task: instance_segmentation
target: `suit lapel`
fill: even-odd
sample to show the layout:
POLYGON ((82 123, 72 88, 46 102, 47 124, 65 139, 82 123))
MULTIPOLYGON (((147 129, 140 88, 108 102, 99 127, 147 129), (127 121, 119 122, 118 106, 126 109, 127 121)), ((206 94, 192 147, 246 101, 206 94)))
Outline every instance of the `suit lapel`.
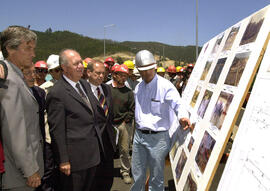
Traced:
POLYGON ((67 91, 70 96, 71 96, 83 105, 88 108, 93 112, 93 109, 88 106, 83 100, 79 94, 63 77, 62 76, 62 78, 60 79, 63 83, 63 85, 67 91))
POLYGON ((103 90, 106 102, 108 109, 111 109, 109 108, 110 104, 110 100, 108 96, 109 96, 108 91, 108 90, 104 84, 101 84, 101 86, 103 90))
POLYGON ((34 101, 38 104, 38 103, 32 92, 31 93, 30 89, 23 78, 22 73, 20 74, 21 73, 17 70, 20 70, 18 69, 19 68, 15 69, 15 65, 11 64, 8 62, 6 62, 6 63, 8 67, 8 69, 10 73, 13 72, 14 72, 14 73, 18 79, 18 81, 21 81, 21 84, 29 95, 31 96, 34 101))

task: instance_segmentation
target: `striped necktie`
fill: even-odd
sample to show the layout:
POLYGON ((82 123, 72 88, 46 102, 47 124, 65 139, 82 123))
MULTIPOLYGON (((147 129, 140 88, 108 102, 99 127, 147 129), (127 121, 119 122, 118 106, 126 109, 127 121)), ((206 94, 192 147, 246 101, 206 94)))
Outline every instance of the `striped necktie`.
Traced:
POLYGON ((97 96, 100 104, 104 111, 105 115, 106 117, 108 113, 108 107, 106 103, 105 97, 101 92, 99 87, 97 87, 97 96))

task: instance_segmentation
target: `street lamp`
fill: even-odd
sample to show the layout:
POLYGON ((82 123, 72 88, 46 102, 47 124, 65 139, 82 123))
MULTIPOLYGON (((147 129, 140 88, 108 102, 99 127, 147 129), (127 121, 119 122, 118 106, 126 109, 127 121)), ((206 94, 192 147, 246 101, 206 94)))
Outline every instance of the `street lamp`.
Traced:
POLYGON ((198 0, 196 0, 196 60, 197 62, 198 54, 198 0))
POLYGON ((106 57, 106 47, 105 43, 106 35, 105 37, 106 33, 106 28, 115 26, 115 24, 111 24, 109 25, 105 25, 104 28, 104 61, 106 57))

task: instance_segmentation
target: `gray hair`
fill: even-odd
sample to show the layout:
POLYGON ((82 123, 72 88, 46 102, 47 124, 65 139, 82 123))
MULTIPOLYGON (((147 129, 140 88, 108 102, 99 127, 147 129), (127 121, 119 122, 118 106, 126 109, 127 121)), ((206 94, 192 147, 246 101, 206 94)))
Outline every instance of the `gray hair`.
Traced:
POLYGON ((67 54, 66 55, 67 51, 71 51, 78 52, 76 50, 67 48, 68 49, 64 49, 60 51, 59 56, 59 63, 60 67, 62 65, 68 65, 68 61, 67 54))
POLYGON ((31 41, 37 41, 37 35, 32 31, 24 27, 20 26, 10 26, 2 32, 1 35, 0 39, 1 43, 1 48, 4 58, 6 58, 8 57, 8 53, 7 48, 15 49, 19 48, 18 47, 22 42, 23 41, 27 42, 27 43, 31 41))

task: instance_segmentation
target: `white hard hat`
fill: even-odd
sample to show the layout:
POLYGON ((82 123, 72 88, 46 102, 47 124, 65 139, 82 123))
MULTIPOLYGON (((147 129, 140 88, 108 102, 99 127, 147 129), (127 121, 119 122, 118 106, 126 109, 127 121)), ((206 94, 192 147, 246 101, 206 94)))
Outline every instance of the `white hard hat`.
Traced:
POLYGON ((49 70, 59 67, 59 55, 55 55, 53 54, 49 56, 47 60, 48 70, 49 70))
POLYGON ((156 61, 153 55, 150 51, 146 50, 142 50, 137 53, 135 58, 135 62, 137 69, 143 71, 143 70, 147 70, 151 69, 156 68, 157 64, 156 66, 156 61))
POLYGON ((0 60, 4 60, 4 58, 2 52, 0 50, 0 60))

